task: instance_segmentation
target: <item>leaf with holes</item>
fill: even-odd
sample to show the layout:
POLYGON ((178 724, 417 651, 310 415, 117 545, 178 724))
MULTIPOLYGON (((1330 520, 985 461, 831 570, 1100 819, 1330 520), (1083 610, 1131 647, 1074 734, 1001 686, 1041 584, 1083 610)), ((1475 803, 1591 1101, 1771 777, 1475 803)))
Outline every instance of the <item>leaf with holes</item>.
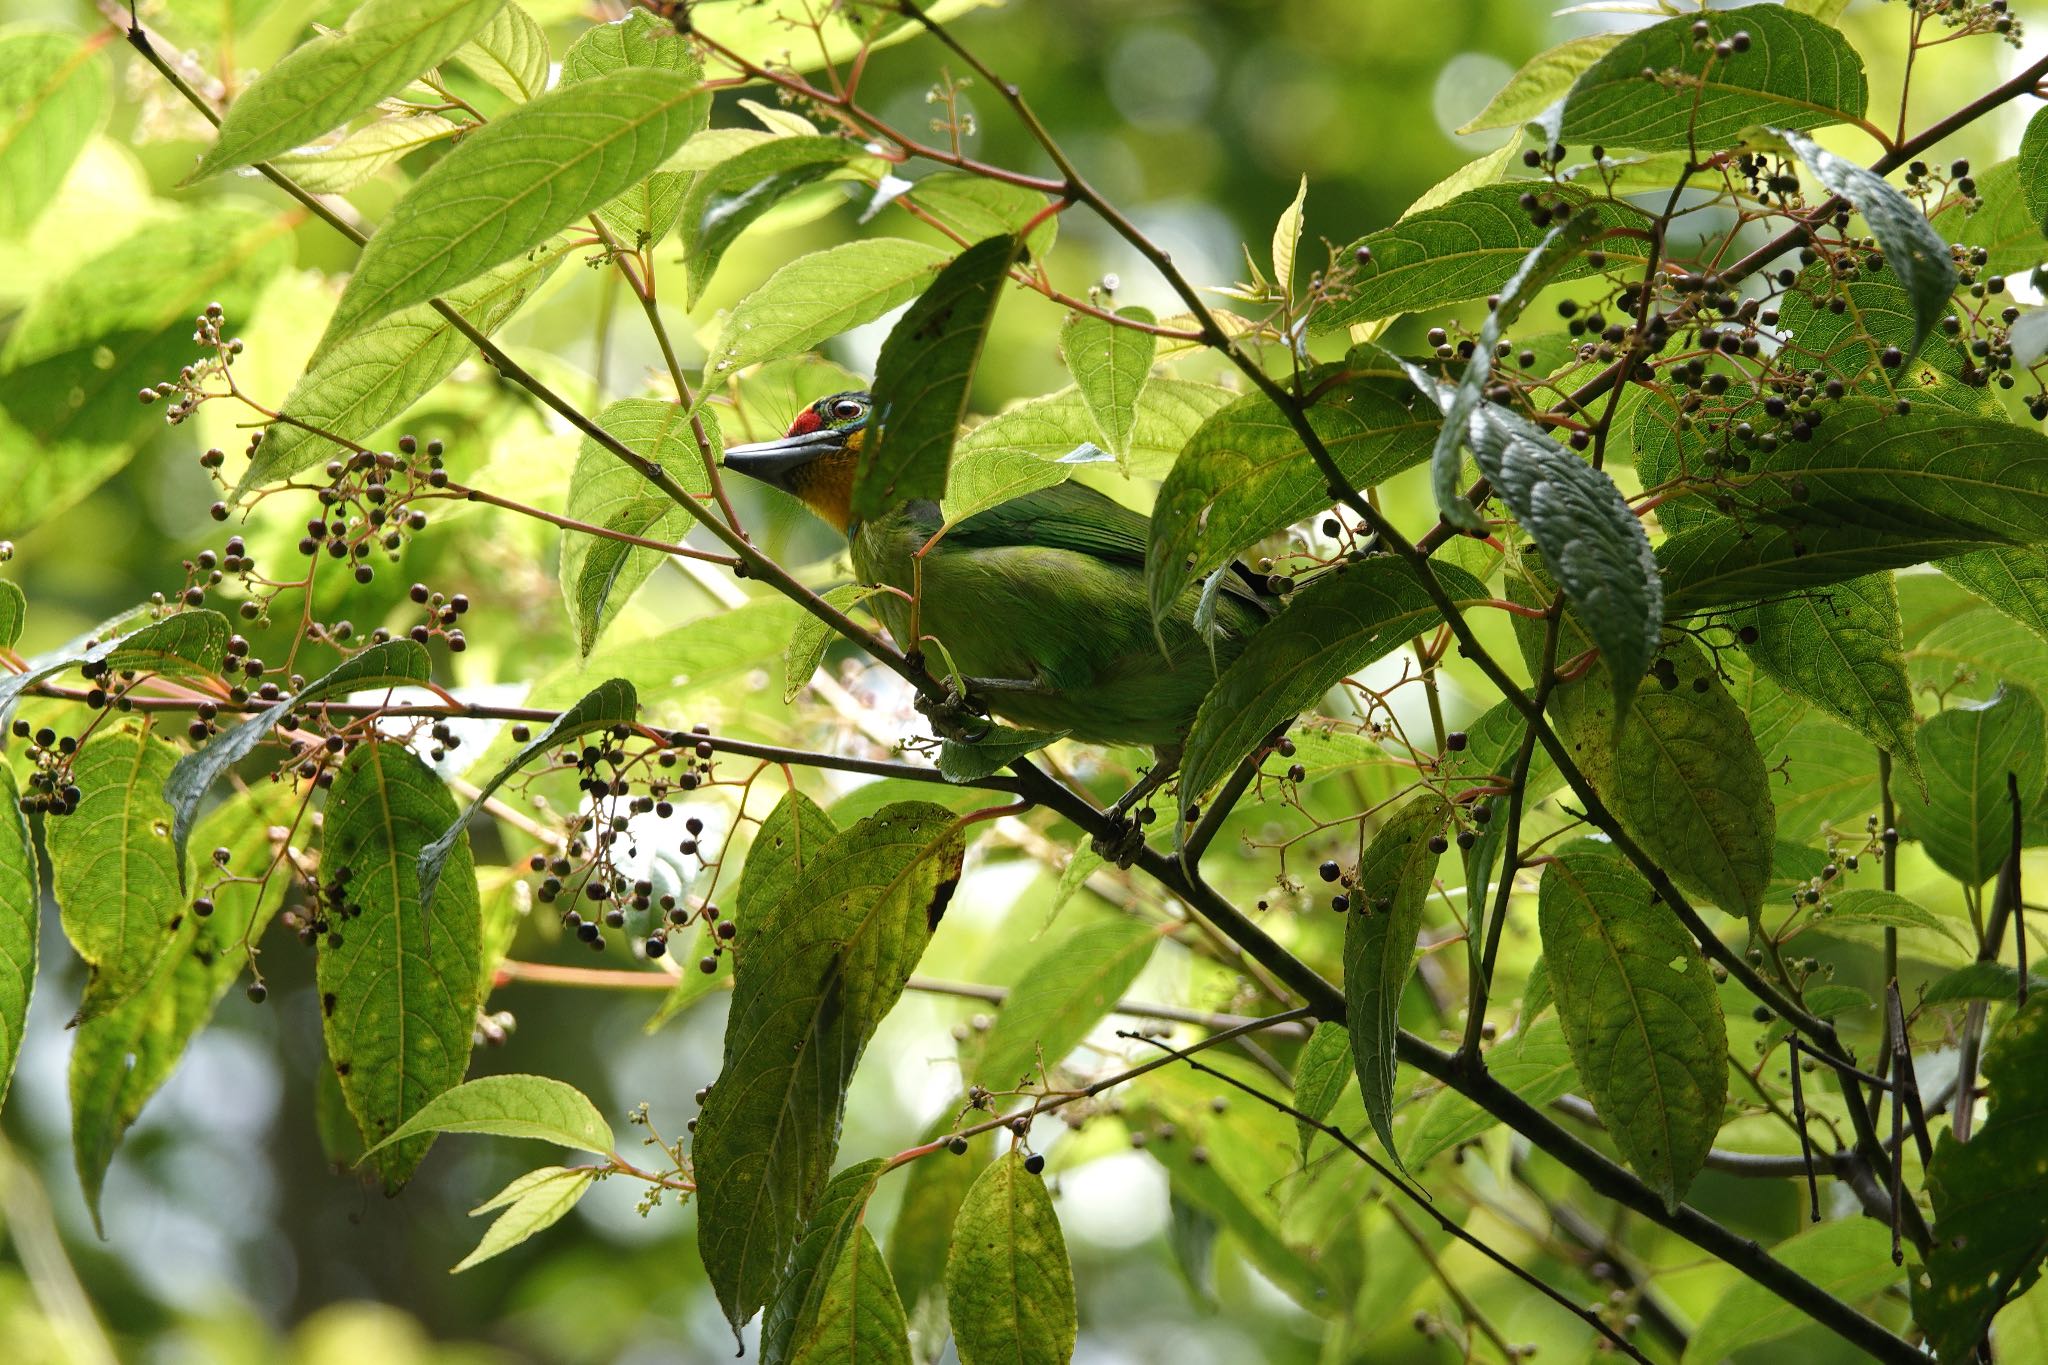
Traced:
POLYGON ((698 173, 690 182, 679 213, 685 264, 688 274, 686 306, 694 309, 725 253, 746 229, 791 195, 839 171, 859 153, 858 145, 839 138, 820 136, 792 136, 754 144, 698 173))
MULTIPOLYGON (((342 911, 320 949, 317 967, 327 1057, 364 1142, 376 1145, 462 1079, 468 1061, 479 998, 480 902, 474 867, 452 798, 437 775, 403 743, 374 740, 352 749, 327 798, 321 865, 323 878, 342 887, 342 911), (457 835, 445 858, 435 909, 429 918, 420 891, 421 851, 453 824, 457 835)), ((367 1158, 389 1193, 404 1185, 424 1156, 432 1136, 407 1137, 367 1158)))
POLYGON ((773 359, 804 353, 913 299, 931 283, 950 258, 943 249, 922 242, 893 238, 874 238, 845 243, 790 260, 731 309, 707 363, 712 372, 721 375, 773 359))
POLYGON ((1061 1230, 1043 1179, 1026 1170, 1023 1153, 1013 1150, 990 1164, 970 1189, 954 1225, 954 1242, 946 1273, 948 1313, 962 1365, 1058 1365, 1071 1357, 1077 1335, 1077 1314, 1073 1276, 1061 1230))
POLYGON ((471 1080, 433 1097, 401 1125, 367 1150, 366 1157, 396 1142, 431 1133, 479 1133, 543 1141, 607 1156, 616 1146, 612 1131, 594 1104, 576 1088, 556 1079, 535 1075, 501 1074, 471 1080))
POLYGON ((976 1081, 994 1092, 1038 1084, 1040 1062, 1049 1070, 1059 1065, 1114 1007, 1142 970, 1160 940, 1157 931, 1140 921, 1120 917, 1095 920, 1043 948, 1016 978, 1017 983, 999 1011, 964 1079, 976 1081))
MULTIPOLYGON (((780 862, 770 862, 762 889, 779 893, 766 903, 742 885, 743 914, 723 1067, 700 1116, 693 1153, 698 1183, 698 1237, 705 1265, 728 1319, 738 1327, 764 1305, 827 1181, 849 1083, 863 1048, 899 994, 953 892, 965 848, 953 814, 927 803, 899 803, 831 838, 797 869, 794 838, 785 841, 780 862)), ((764 853, 758 840, 749 866, 764 853)))
MULTIPOLYGON (((1095 423, 1105 449, 1121 458, 1127 454, 1135 422, 1138 398, 1148 378, 1157 347, 1155 335, 1135 327, 1119 326, 1101 317, 1077 313, 1070 316, 1061 329, 1060 345, 1076 386, 1095 423)), ((1117 317, 1148 325, 1157 321, 1149 309, 1128 307, 1116 311, 1117 317)))
POLYGON ((1728 1053, 1725 1026, 1712 974, 1698 948, 1668 908, 1653 899, 1647 882, 1611 848, 1584 840, 1560 850, 1541 880, 1539 926, 1561 1022, 1583 1088, 1630 1167, 1674 1210, 1702 1166, 1718 1130, 1727 1096, 1728 1053))
POLYGON ((0 239, 23 235, 54 196, 106 111, 111 90, 107 63, 75 34, 19 27, 0 35, 0 239))
POLYGON ((2008 774, 2016 778, 2022 810, 2030 808, 2041 793, 2048 766, 2044 766, 2044 714, 2033 691, 2003 684, 1990 702, 1952 705, 1922 723, 1919 740, 1927 797, 1925 804, 1908 801, 1899 808, 1901 834, 1919 840, 1935 864, 1971 887, 1980 886, 1997 871, 2009 851, 2013 815, 2008 788, 2008 774))
POLYGON ((1001 290, 1018 247, 1015 237, 985 239, 959 254, 903 315, 884 342, 876 364, 874 387, 876 418, 866 431, 853 486, 851 510, 855 520, 874 518, 907 500, 944 496, 951 455, 965 413, 973 378, 1001 290))

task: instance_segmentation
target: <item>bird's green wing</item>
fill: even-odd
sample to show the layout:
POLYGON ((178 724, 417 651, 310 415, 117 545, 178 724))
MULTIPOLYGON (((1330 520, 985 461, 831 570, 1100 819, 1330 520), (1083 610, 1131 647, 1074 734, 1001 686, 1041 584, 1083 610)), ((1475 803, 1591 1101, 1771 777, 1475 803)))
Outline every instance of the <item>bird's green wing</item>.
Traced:
POLYGON ((1069 550, 1106 560, 1143 567, 1149 532, 1149 518, 1084 485, 1065 482, 1008 501, 967 518, 946 533, 945 544, 960 548, 1023 546, 1069 550))

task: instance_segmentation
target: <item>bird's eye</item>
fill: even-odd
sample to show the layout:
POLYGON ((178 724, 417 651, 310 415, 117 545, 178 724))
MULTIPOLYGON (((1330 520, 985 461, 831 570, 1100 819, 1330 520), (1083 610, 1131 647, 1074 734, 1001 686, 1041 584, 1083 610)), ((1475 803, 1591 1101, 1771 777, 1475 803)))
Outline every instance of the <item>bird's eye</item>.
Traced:
POLYGON ((842 399, 835 403, 833 409, 834 417, 841 420, 850 420, 860 417, 865 411, 865 405, 858 400, 850 399, 842 399))

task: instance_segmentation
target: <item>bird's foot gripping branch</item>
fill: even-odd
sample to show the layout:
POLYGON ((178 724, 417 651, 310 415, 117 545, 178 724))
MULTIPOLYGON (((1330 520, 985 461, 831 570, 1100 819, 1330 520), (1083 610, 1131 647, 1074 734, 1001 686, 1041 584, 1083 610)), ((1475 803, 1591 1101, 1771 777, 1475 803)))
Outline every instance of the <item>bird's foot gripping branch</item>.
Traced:
MULTIPOLYGON (((2048 61, 2011 65, 2024 26, 2002 0, 1910 0, 1853 17, 1826 0, 1665 14, 1535 55, 1469 125, 1507 138, 1392 218, 1321 211, 1306 179, 1236 280, 1174 258, 1069 155, 1064 113, 989 63, 980 4, 706 0, 562 22, 493 0, 369 0, 241 85, 225 41, 187 51, 110 5, 129 63, 211 125, 184 188, 18 308, 0 362, 21 583, 1 582, 0 1077, 21 1051, 44 886, 83 970, 69 1063, 75 1157, 94 1214, 120 1139, 232 984, 318 1015, 328 1155, 395 1192, 447 1131, 536 1138, 589 1155, 522 1175, 465 1268, 541 1236, 602 1181, 695 1206, 695 1275, 767 1360, 1063 1358, 1128 1307, 1083 1303, 1061 1200, 1132 1148, 1163 1177, 1189 1282, 1247 1331, 1320 1335, 1328 1358, 1367 1358, 1393 1316, 1484 1360, 1556 1352, 1710 1362, 1817 1325, 1872 1360, 2026 1358, 2041 1261, 2044 1035, 2023 895, 2048 775, 2048 333, 2030 275, 2048 258, 2048 61), (632 1113, 646 1139, 625 1151, 583 1076, 469 1075, 478 1043, 522 1052, 514 1011, 532 986, 650 992, 657 1025, 725 996, 722 1059, 632 1113), (157 544, 129 615, 74 631, 62 529, 164 446, 194 446, 221 538, 157 544), (858 1079, 939 1055, 952 1096, 908 1120, 858 1079), (1949 48, 2010 67, 1912 130, 1949 48), (1069 383, 989 413, 972 401, 1039 372, 1056 356, 1069 383), (887 321, 869 378, 827 359, 847 331, 887 321), (2014 155, 1971 159, 2006 110, 2030 120, 2014 155), (950 1040, 904 1039, 911 1017, 956 1023, 950 1040), (1292 1306, 1232 1291, 1253 1270, 1292 1306), (929 127, 895 113, 925 80, 929 127), (344 263, 333 288, 293 265, 344 263)), ((76 220, 69 167, 110 96, 111 43, 10 32, 0 43, 60 116, 0 115, 1 226, 76 220)))

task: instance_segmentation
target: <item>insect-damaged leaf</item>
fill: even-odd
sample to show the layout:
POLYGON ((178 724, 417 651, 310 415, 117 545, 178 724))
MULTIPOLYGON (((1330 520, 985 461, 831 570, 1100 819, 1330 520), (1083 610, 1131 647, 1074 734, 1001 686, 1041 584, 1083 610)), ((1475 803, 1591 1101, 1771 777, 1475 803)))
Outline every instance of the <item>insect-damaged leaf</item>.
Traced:
POLYGON ((947 1268, 948 1313, 962 1365, 1059 1365, 1071 1358, 1078 1328, 1073 1276, 1061 1230, 1043 1179, 1026 1170, 1023 1153, 1013 1150, 990 1165, 970 1188, 954 1226, 953 1250, 947 1268))
MULTIPOLYGON (((761 889, 778 893, 766 904, 742 887, 746 905, 722 1070, 700 1115, 693 1154, 699 1185, 699 1243, 712 1284, 735 1329, 762 1307, 824 1189, 837 1143, 847 1086, 866 1043, 901 992, 953 890, 965 849, 954 815, 928 803, 899 803, 835 836, 796 868, 794 838, 787 838, 761 889)), ((764 853, 758 840, 749 866, 764 853)))
POLYGON ((865 433, 852 492, 851 513, 856 520, 877 517, 904 501, 922 498, 936 500, 945 495, 950 457, 965 413, 972 381, 1003 284, 1018 249, 1017 238, 1004 235, 979 242, 956 257, 905 313, 884 342, 876 364, 873 417, 865 433))

